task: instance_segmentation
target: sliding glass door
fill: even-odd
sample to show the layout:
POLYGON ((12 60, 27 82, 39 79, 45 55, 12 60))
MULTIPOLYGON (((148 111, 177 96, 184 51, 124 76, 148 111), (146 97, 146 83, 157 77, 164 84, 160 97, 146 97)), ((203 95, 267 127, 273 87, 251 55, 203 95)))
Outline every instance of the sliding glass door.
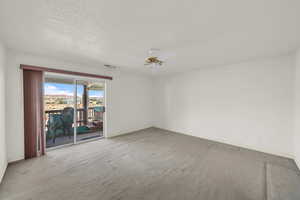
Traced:
POLYGON ((45 124, 46 148, 50 148, 68 144, 72 144, 96 138, 103 137, 104 115, 104 102, 105 86, 104 82, 97 82, 93 80, 83 79, 76 77, 61 76, 61 75, 50 73, 45 75, 44 86, 44 102, 45 124))
POLYGON ((104 110, 104 84, 100 82, 91 81, 87 80, 76 80, 76 85, 77 101, 76 108, 77 112, 76 119, 77 122, 76 127, 76 140, 77 142, 95 138, 103 137, 103 132, 104 110))
POLYGON ((44 100, 45 122, 46 148, 49 148, 67 144, 72 144, 74 141, 74 94, 75 87, 73 79, 57 76, 49 75, 45 76, 44 87, 44 100))

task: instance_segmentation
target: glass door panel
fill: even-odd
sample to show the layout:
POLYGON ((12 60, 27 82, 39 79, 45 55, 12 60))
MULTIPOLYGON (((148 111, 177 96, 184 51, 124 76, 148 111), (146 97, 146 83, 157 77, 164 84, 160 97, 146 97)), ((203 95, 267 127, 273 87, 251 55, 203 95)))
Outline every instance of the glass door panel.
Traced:
POLYGON ((69 79, 64 77, 46 74, 44 84, 44 104, 45 124, 46 144, 46 148, 49 148, 67 144, 70 144, 74 142, 74 94, 75 88, 73 79, 69 79))
POLYGON ((76 141, 78 142, 95 138, 103 137, 103 130, 104 104, 104 83, 84 80, 76 80, 76 94, 77 98, 76 109, 76 120, 77 124, 76 131, 76 141))

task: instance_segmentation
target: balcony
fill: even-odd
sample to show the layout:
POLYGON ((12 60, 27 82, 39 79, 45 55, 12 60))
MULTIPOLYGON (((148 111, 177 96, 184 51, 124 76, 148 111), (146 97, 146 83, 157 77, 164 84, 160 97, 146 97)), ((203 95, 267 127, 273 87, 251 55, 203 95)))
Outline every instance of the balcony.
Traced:
MULTIPOLYGON (((45 110, 45 125, 46 143, 46 147, 49 148, 61 145, 74 143, 74 126, 75 128, 74 119, 74 109, 71 107, 67 107, 61 110, 45 110)), ((81 108, 77 109, 76 114, 76 143, 81 141, 99 137, 103 137, 103 120, 104 106, 97 106, 95 107, 88 107, 87 109, 81 108)))

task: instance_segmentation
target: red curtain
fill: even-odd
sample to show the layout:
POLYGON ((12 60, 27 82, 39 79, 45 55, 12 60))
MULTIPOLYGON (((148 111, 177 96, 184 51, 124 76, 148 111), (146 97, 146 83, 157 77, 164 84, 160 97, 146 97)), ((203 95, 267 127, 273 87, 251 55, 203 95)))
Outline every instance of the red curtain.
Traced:
POLYGON ((44 135, 43 114, 43 71, 28 70, 24 69, 23 71, 24 103, 24 127, 25 159, 32 158, 41 155, 45 153, 44 135))

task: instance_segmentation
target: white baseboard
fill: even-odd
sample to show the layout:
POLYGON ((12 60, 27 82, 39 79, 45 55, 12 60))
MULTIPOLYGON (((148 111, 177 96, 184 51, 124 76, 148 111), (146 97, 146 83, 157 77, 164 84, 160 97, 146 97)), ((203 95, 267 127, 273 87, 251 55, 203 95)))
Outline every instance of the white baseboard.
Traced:
POLYGON ((0 183, 1 183, 4 176, 5 172, 7 168, 8 163, 6 163, 4 167, 0 172, 0 183))
POLYGON ((8 164, 17 162, 21 160, 22 160, 26 159, 24 157, 24 155, 16 157, 12 158, 7 157, 9 158, 6 160, 8 160, 8 164))
POLYGON ((107 138, 112 138, 123 135, 130 134, 134 132, 140 131, 150 128, 154 127, 152 126, 149 126, 141 128, 127 130, 111 134, 108 135, 107 138))
POLYGON ((300 170, 300 161, 299 161, 296 159, 294 159, 295 162, 299 170, 300 170))
MULTIPOLYGON (((271 152, 267 150, 265 150, 259 149, 250 145, 241 144, 229 142, 224 140, 213 138, 209 138, 199 137, 199 136, 187 133, 180 132, 168 129, 157 127, 155 127, 164 130, 169 131, 180 134, 191 136, 213 141, 230 145, 236 146, 238 147, 247 149, 260 152, 274 155, 287 158, 294 160, 294 159, 293 155, 291 155, 279 152, 271 152)), ((299 164, 298 166, 300 166, 299 164)))

